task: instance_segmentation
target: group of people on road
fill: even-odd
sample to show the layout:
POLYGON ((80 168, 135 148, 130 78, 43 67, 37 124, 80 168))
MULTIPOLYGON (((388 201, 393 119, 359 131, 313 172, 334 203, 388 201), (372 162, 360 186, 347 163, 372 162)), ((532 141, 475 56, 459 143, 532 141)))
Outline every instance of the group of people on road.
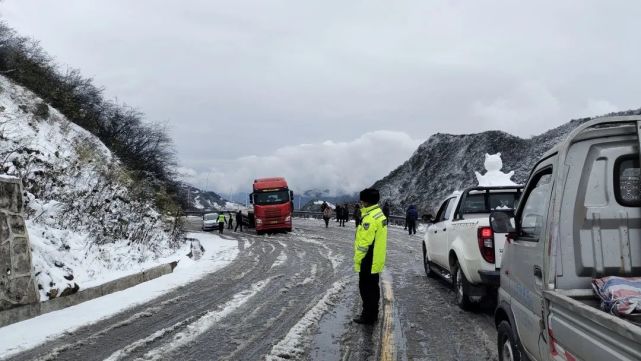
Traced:
POLYGON ((225 223, 227 223, 227 229, 232 230, 237 233, 239 226, 241 232, 243 231, 242 212, 239 210, 235 213, 236 225, 234 229, 233 224, 233 219, 232 212, 228 212, 228 219, 223 212, 219 213, 217 220, 218 224, 218 228, 219 234, 223 234, 225 227, 225 223))
MULTIPOLYGON (((340 227, 345 227, 346 222, 349 222, 350 214, 350 208, 349 204, 345 203, 344 205, 337 205, 333 211, 332 207, 327 202, 323 202, 320 207, 322 214, 327 229, 329 226, 329 222, 334 212, 336 216, 336 222, 338 222, 340 227)), ((361 219, 361 215, 360 204, 355 204, 353 207, 353 213, 352 213, 356 228, 360 223, 361 219)))

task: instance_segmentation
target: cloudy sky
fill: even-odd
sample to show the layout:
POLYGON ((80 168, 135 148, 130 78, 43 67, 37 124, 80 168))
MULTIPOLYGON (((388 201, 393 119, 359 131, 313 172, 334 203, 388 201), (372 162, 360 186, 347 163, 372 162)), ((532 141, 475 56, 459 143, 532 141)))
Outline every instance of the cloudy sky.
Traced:
POLYGON ((107 95, 145 111, 148 119, 167 123, 174 139, 183 171, 195 185, 227 193, 247 188, 255 176, 285 175, 297 189, 328 188, 337 193, 356 191, 376 181, 407 159, 420 143, 436 132, 468 133, 497 128, 526 138, 574 118, 641 106, 641 50, 638 46, 638 20, 641 16, 641 2, 628 1, 569 0, 565 1, 376 1, 312 1, 278 0, 269 1, 159 0, 5 0, 0 3, 0 15, 20 33, 40 40, 43 47, 62 65, 78 68, 106 88, 107 95))

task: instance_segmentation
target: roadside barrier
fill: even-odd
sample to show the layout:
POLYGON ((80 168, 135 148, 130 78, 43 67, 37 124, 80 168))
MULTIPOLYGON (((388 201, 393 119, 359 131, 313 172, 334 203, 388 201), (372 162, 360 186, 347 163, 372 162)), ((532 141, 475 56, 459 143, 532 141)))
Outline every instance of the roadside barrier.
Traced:
POLYGON ((131 275, 120 278, 95 287, 89 288, 68 296, 57 298, 47 301, 29 304, 13 308, 0 312, 0 327, 39 316, 43 314, 55 311, 62 309, 109 294, 120 291, 173 272, 178 262, 172 262, 167 264, 162 265, 131 275))

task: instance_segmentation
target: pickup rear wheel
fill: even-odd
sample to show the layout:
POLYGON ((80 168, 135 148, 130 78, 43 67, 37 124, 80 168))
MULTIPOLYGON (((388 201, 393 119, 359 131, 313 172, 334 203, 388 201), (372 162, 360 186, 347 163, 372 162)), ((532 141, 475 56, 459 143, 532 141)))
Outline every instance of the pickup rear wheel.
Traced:
POLYGON ((499 325, 497 329, 498 333, 497 338, 497 342, 499 357, 499 361, 520 361, 523 359, 518 345, 517 337, 508 321, 502 321, 499 325))
POLYGON ((454 265, 452 271, 454 291, 455 291, 455 300, 457 305, 462 309, 468 311, 474 307, 474 303, 470 299, 468 292, 469 286, 469 282, 466 278, 458 262, 459 261, 454 261, 454 265))
POLYGON ((425 244, 423 242, 423 263, 425 271, 427 277, 432 277, 436 276, 434 271, 431 267, 431 263, 428 258, 425 244))

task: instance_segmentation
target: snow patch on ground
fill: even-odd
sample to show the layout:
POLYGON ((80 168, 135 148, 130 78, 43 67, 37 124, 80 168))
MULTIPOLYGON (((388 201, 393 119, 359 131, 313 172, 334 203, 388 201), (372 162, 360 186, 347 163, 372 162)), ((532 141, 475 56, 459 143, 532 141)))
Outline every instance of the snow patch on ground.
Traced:
POLYGON ((286 254, 283 249, 279 255, 274 263, 273 262, 272 268, 278 267, 284 265, 288 258, 286 254))
POLYGON ((317 265, 315 264, 313 264, 310 271, 310 276, 306 278, 302 281, 300 285, 305 285, 310 283, 314 281, 316 277, 317 273, 317 265))
POLYGON ((323 243, 319 241, 310 238, 302 237, 300 239, 301 241, 317 245, 325 250, 324 256, 330 261, 334 270, 337 270, 339 265, 343 262, 345 258, 339 254, 338 255, 334 254, 333 250, 323 243))
POLYGON ((271 351, 266 357, 266 361, 271 361, 300 359, 305 353, 305 347, 310 344, 311 334, 311 329, 318 324, 323 315, 332 307, 336 304, 346 285, 346 280, 342 280, 334 283, 332 286, 318 302, 315 306, 310 309, 301 319, 297 324, 292 327, 286 336, 273 347, 271 351))
POLYGON ((142 347, 156 340, 161 338, 168 333, 184 327, 184 330, 175 334, 172 340, 146 353, 142 358, 146 360, 161 360, 169 353, 182 347, 186 346, 219 322, 225 317, 246 303, 249 299, 253 297, 269 283, 269 279, 254 284, 248 289, 241 292, 233 296, 232 299, 216 310, 205 313, 203 316, 189 318, 173 325, 155 332, 149 336, 139 340, 131 344, 111 355, 106 361, 115 361, 125 359, 133 352, 142 347))
POLYGON ((216 235, 203 233, 189 233, 188 237, 198 239, 206 250, 200 261, 193 261, 185 255, 189 252, 189 247, 185 246, 179 250, 180 259, 177 267, 172 273, 116 293, 111 294, 64 309, 0 328, 0 356, 5 358, 51 340, 65 333, 73 331, 88 324, 94 323, 140 304, 147 302, 183 285, 197 280, 229 264, 237 257, 238 251, 237 242, 221 238, 216 235))

